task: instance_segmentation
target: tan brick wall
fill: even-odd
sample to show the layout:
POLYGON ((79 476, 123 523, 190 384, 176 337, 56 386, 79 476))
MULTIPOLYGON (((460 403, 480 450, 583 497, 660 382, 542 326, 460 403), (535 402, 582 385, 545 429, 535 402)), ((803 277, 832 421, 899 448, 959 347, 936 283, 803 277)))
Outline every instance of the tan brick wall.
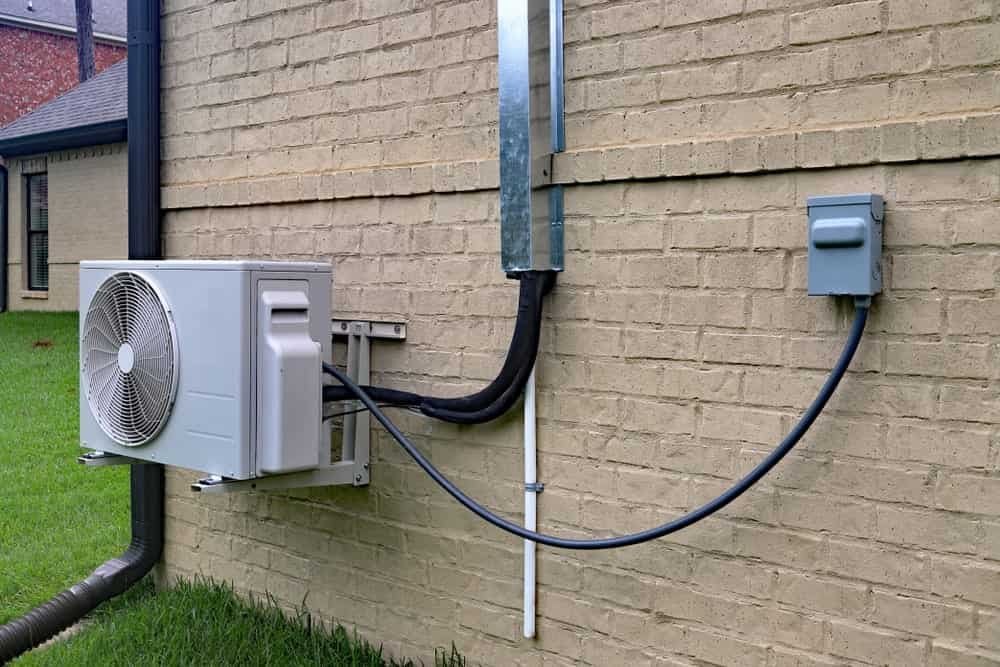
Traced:
POLYGON ((9 303, 10 310, 76 310, 78 306, 78 263, 82 260, 123 258, 127 256, 127 151, 124 143, 12 159, 9 168, 9 255, 8 259, 9 303), (49 291, 41 298, 27 291, 25 231, 24 175, 47 171, 49 182, 49 291))
MULTIPOLYGON (((164 203, 169 208, 496 187, 496 49, 495 2, 396 2, 239 0, 209 4, 188 0, 167 3, 164 21, 164 203)), ((567 2, 565 62, 568 160, 580 152, 591 167, 594 147, 638 145, 684 147, 688 141, 766 141, 776 152, 765 157, 805 166, 822 153, 830 165, 863 158, 835 158, 823 145, 840 136, 849 152, 860 130, 873 127, 883 146, 866 161, 893 161, 995 150, 1000 105, 993 0, 706 0, 648 0, 624 2, 567 2), (935 119, 959 122, 968 117, 987 132, 954 135, 955 146, 941 146, 935 119), (926 140, 908 152, 912 129, 926 140), (798 155, 795 138, 810 132, 798 155)), ((665 161, 649 167, 653 175, 674 173, 677 163, 692 161, 673 149, 665 161)), ((728 164, 739 172, 759 168, 765 156, 752 155, 749 163, 728 164)), ((698 150, 699 169, 718 169, 710 151, 698 150)), ((562 180, 591 179, 586 173, 563 170, 562 180)))
MULTIPOLYGON (((997 344, 1000 175, 997 69, 990 36, 997 8, 989 1, 657 0, 566 4, 569 150, 556 161, 556 179, 566 184, 567 268, 548 303, 539 370, 540 525, 562 534, 601 535, 647 527, 710 499, 772 449, 820 386, 846 334, 851 303, 805 296, 805 197, 868 190, 886 195, 886 280, 852 371, 802 446, 764 482, 716 517, 656 543, 604 554, 539 550, 539 639, 520 639, 520 543, 484 525, 448 499, 376 429, 371 487, 216 497, 190 495, 191 471, 170 471, 164 578, 204 573, 344 622, 396 653, 426 657, 452 641, 476 663, 538 665, 983 665, 1000 663, 1000 363, 997 344)), ((334 316, 407 320, 408 341, 376 345, 373 361, 378 384, 454 395, 480 386, 495 374, 511 331, 516 291, 499 270, 496 178, 495 11, 493 2, 338 2, 286 5, 270 0, 211 4, 168 0, 164 19, 165 249, 170 257, 316 258, 334 262, 334 316)), ((521 423, 516 413, 490 426, 459 428, 400 413, 399 422, 442 468, 474 496, 514 518, 521 505, 521 423)))

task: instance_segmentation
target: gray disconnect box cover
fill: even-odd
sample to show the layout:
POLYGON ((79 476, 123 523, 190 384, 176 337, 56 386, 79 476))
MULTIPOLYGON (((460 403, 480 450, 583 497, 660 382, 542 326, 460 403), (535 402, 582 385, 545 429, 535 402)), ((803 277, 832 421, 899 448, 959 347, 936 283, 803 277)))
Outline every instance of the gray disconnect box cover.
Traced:
POLYGON ((840 295, 871 296, 881 291, 882 281, 881 252, 882 248, 884 208, 882 195, 868 194, 808 197, 809 232, 808 237, 808 294, 813 295, 840 295))

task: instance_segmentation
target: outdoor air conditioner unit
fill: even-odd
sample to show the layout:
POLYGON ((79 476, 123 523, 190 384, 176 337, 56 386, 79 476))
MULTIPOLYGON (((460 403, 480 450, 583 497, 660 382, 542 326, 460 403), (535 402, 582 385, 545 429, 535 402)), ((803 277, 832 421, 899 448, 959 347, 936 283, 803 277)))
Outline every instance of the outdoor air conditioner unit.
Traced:
POLYGON ((331 357, 330 315, 331 269, 327 264, 241 261, 96 261, 80 263, 80 432, 82 446, 113 455, 183 467, 237 480, 315 469, 330 464, 330 431, 322 418, 321 363, 331 357))

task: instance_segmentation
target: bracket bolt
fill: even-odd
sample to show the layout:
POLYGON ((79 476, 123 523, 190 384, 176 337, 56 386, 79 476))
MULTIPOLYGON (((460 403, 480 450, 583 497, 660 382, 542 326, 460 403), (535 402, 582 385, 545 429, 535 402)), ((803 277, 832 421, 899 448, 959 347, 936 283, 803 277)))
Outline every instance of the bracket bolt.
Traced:
POLYGON ((362 478, 362 476, 361 474, 357 474, 355 477, 355 481, 357 482, 361 482, 362 478))

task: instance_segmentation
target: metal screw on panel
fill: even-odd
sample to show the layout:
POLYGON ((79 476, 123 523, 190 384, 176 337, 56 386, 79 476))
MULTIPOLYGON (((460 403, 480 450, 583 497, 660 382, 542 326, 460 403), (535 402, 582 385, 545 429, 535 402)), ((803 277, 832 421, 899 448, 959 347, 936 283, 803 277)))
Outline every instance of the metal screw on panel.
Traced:
POLYGON ((397 324, 397 325, 394 326, 394 333, 399 334, 401 330, 401 326, 397 324))
POLYGON ((360 482, 362 480, 362 476, 361 474, 357 474, 355 478, 356 482, 360 482))
POLYGON ((363 468, 366 470, 370 469, 369 468, 369 464, 365 463, 367 464, 363 464, 363 468))
POLYGON ((341 323, 341 330, 347 330, 347 326, 348 326, 346 322, 342 322, 344 323, 341 323))

